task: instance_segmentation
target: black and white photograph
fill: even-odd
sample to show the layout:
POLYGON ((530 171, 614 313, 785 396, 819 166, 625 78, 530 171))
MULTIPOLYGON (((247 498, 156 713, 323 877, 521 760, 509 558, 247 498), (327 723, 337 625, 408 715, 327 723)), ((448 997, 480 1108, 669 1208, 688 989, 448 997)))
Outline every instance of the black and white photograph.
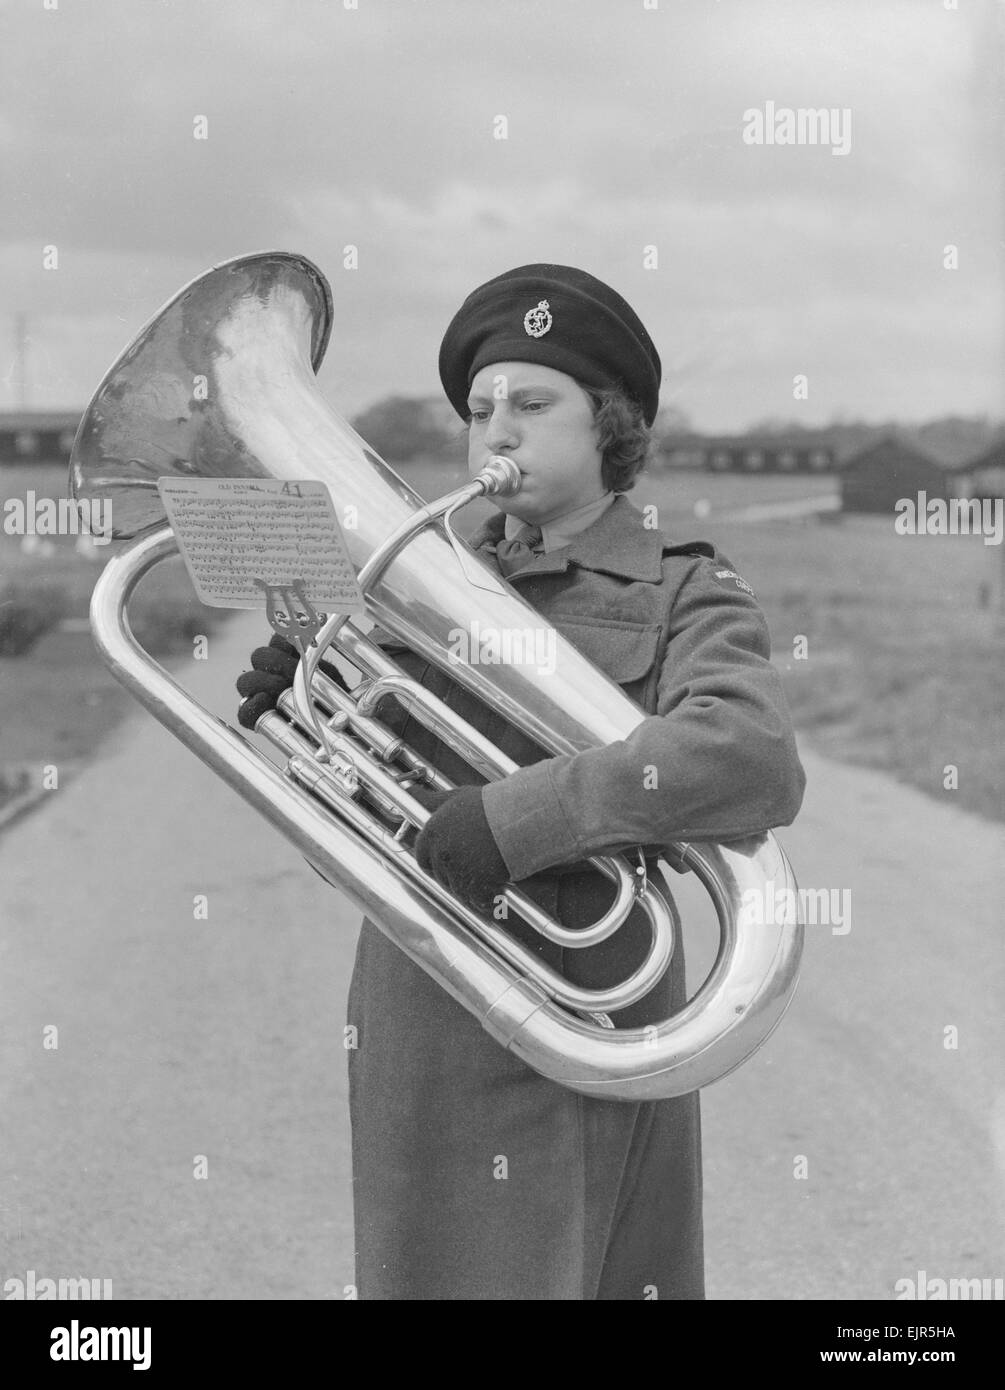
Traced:
POLYGON ((155 1370, 183 1351, 185 1319, 228 1303, 251 1339, 261 1311, 330 1302, 688 1301, 766 1306, 778 1364, 956 1362, 1005 1286, 1005 5, 996 0, 5 0, 0 13, 0 1299, 34 1303, 32 1357, 155 1370))

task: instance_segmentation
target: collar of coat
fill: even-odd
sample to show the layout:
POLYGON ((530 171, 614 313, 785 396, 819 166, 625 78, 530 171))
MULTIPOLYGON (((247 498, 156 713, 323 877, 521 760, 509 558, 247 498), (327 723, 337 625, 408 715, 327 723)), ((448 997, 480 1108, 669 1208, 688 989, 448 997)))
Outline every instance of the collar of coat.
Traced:
MULTIPOLYGON (((663 579, 663 556, 667 553, 715 555, 714 547, 704 540, 677 544, 671 542, 658 530, 645 526, 642 514, 622 493, 591 526, 573 538, 569 544, 557 550, 536 556, 518 576, 563 572, 570 564, 624 578, 658 583, 663 579)), ((475 531, 469 542, 473 550, 487 549, 494 553, 496 545, 503 538, 506 516, 499 511, 475 531)))

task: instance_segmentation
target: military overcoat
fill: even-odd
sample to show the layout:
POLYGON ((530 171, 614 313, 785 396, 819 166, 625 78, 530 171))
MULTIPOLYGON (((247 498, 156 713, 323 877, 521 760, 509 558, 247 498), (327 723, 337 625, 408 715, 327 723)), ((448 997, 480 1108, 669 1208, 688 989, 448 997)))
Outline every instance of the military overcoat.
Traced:
MULTIPOLYGON (((465 1010, 366 921, 361 933, 348 1007, 359 1045, 349 1055, 359 1296, 380 1299, 692 1299, 703 1297, 699 1096, 642 1104, 592 1100, 542 1079, 489 1038, 465 1010)), ((623 742, 565 757, 548 756, 436 667, 388 644, 402 665, 522 765, 520 771, 484 789, 486 814, 510 873, 570 926, 591 923, 611 899, 607 879, 573 866, 590 854, 642 843, 652 869, 659 845, 682 839, 727 840, 790 823, 800 806, 804 780, 762 612, 742 575, 707 542, 672 543, 623 495, 566 547, 533 557, 510 581, 523 597, 650 716, 623 742)), ((563 951, 514 921, 511 930, 579 985, 607 986, 636 968, 649 938, 638 911, 615 938, 587 951, 563 951)), ((668 1016, 685 1004, 683 950, 649 997, 613 1017, 617 1026, 634 1026, 668 1016)), ((392 725, 458 784, 484 780, 401 711, 392 725)), ((472 537, 471 546, 490 559, 505 525, 500 513, 472 537)))

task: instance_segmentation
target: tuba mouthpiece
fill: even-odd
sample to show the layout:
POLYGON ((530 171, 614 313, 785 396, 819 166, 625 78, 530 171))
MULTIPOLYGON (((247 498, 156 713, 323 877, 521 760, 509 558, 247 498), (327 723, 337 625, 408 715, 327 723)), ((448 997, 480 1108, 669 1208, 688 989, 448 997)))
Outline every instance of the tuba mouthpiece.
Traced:
POLYGON ((494 455, 477 476, 476 480, 483 484, 486 495, 512 496, 519 492, 521 484, 521 475, 518 467, 512 459, 502 455, 494 455))

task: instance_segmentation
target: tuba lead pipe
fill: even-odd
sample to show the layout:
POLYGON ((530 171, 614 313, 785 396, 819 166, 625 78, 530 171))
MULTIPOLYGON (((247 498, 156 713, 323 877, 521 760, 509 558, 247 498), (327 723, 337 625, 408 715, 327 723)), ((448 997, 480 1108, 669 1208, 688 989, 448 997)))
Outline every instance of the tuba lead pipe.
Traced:
MULTIPOLYGON (((423 774, 423 760, 380 726, 366 681, 382 683, 488 776, 505 775, 510 761, 451 721, 348 619, 338 623, 337 650, 365 674, 361 695, 346 697, 320 675, 309 681, 349 763, 342 770, 315 757, 316 744, 276 712, 264 722, 289 755, 281 771, 245 737, 206 711, 136 643, 128 624, 128 604, 140 578, 177 549, 155 486, 161 477, 266 478, 324 483, 339 510, 352 508, 359 524, 344 532, 350 560, 364 587, 367 616, 379 628, 440 668, 548 753, 574 753, 628 738, 645 715, 554 630, 554 666, 546 680, 530 665, 455 664, 449 660, 451 632, 476 622, 481 630, 539 630, 543 619, 452 532, 451 518, 465 497, 512 486, 502 459, 489 479, 429 505, 326 403, 314 381, 332 328, 331 290, 318 268, 301 256, 268 251, 228 261, 198 277, 173 296, 106 372, 81 422, 69 463, 72 495, 112 503, 113 535, 134 543, 108 562, 95 588, 90 614, 96 645, 113 673, 150 712, 239 794, 504 1046, 541 1074, 584 1094, 633 1102, 682 1095, 725 1077, 764 1044, 785 1013, 796 986, 804 938, 798 914, 750 921, 747 902, 797 901, 791 866, 770 832, 742 842, 669 845, 668 857, 695 874, 711 899, 721 930, 718 954, 709 975, 682 1011, 641 1028, 612 1029, 605 1015, 645 996, 668 959, 679 924, 675 907, 649 886, 639 900, 649 919, 654 945, 641 972, 606 991, 582 991, 551 971, 494 922, 473 912, 420 870, 401 829, 426 814, 400 781, 423 774), (196 376, 208 382, 208 392, 193 395, 196 376)), ((635 882, 623 860, 596 860, 623 885, 635 882)))

